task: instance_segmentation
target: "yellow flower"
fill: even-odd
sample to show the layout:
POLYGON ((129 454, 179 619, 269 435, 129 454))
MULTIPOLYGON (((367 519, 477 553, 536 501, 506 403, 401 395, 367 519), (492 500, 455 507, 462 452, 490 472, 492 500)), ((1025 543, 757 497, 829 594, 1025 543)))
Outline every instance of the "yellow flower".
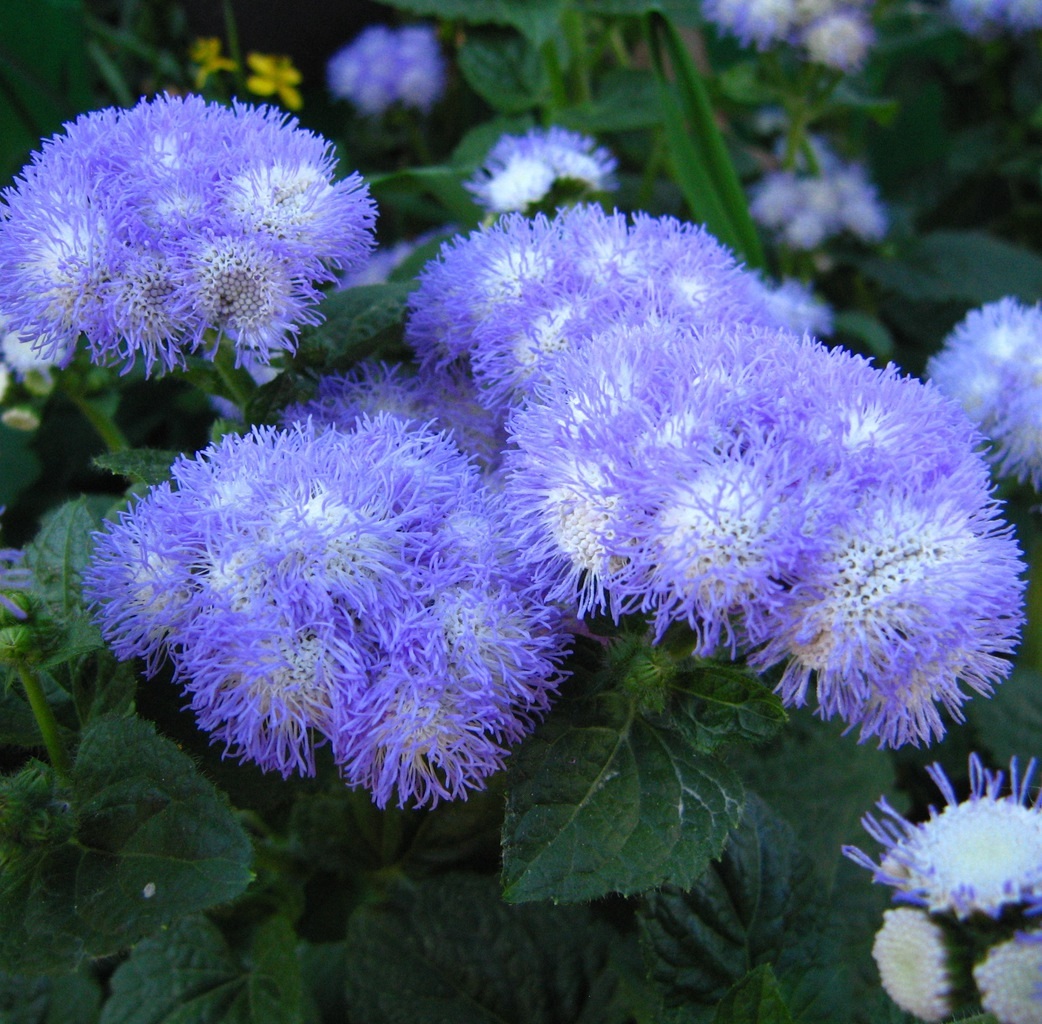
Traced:
POLYGON ((246 85, 250 91, 260 96, 270 96, 276 94, 284 105, 292 111, 302 108, 303 102, 300 92, 295 88, 302 81, 302 75, 293 65, 290 57, 250 52, 245 60, 254 73, 247 78, 246 85))
POLYGON ((198 65, 195 82, 196 89, 201 89, 205 83, 210 74, 223 70, 234 71, 237 66, 235 62, 221 54, 222 45, 220 39, 215 37, 200 37, 195 40, 190 49, 189 56, 192 63, 198 65))

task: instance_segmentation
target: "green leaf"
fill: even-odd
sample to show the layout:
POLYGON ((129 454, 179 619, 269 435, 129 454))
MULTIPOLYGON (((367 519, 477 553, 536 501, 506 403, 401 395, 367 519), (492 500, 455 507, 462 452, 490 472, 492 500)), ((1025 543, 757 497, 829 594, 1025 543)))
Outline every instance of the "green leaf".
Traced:
POLYGON ((417 15, 438 18, 442 20, 457 20, 471 24, 492 24, 513 26, 537 46, 550 37, 557 26, 564 0, 381 0, 385 5, 417 15))
POLYGON ((613 966, 618 936, 583 907, 509 906, 499 901, 495 880, 475 875, 449 875, 429 880, 410 898, 403 895, 394 903, 364 906, 353 915, 348 927, 347 998, 353 1018, 371 1024, 416 1024, 436 1021, 463 1024, 618 1024, 631 1019, 613 966))
POLYGON ((638 917, 652 977, 661 986, 667 1006, 713 1006, 754 967, 767 963, 773 964, 790 1006, 801 1019, 828 1021, 841 1020, 842 994, 837 991, 829 938, 822 925, 826 910, 825 897, 810 860, 798 848, 791 828, 751 794, 741 826, 733 833, 721 858, 687 891, 671 886, 647 895, 638 917))
POLYGON ((220 932, 203 917, 193 916, 184 918, 165 931, 137 945, 128 960, 117 969, 111 980, 112 993, 105 1005, 99 1024, 300 1024, 303 1012, 303 991, 294 930, 283 917, 275 917, 259 926, 249 956, 239 955, 228 946, 220 932))
POLYGON ((364 285, 333 292, 324 299, 320 308, 326 320, 302 336, 298 358, 306 364, 318 364, 324 368, 350 363, 374 355, 374 343, 383 333, 400 326, 404 318, 408 296, 415 286, 413 282, 364 285))
POLYGON ((849 336, 857 340, 879 360, 885 362, 890 360, 894 353, 894 339, 888 328, 877 318, 868 314, 856 311, 841 311, 835 315, 834 325, 836 334, 849 336))
POLYGON ((717 758, 694 749, 686 735, 670 724, 653 724, 636 714, 636 698, 615 690, 587 693, 574 678, 571 696, 563 698, 541 728, 512 757, 503 845, 504 896, 511 901, 546 899, 568 902, 592 899, 609 893, 634 894, 666 883, 685 886, 694 882, 721 850, 729 830, 740 818, 743 796, 738 777, 717 758))
POLYGON ((459 177, 467 177, 480 165, 498 140, 504 134, 525 134, 535 123, 530 115, 511 117, 499 116, 475 126, 466 133, 451 155, 451 163, 459 177))
POLYGON ((32 570, 36 591, 44 598, 52 614, 65 618, 71 617, 82 609, 81 575, 88 562, 93 546, 92 534, 100 527, 100 520, 91 510, 87 502, 81 498, 65 504, 46 516, 34 540, 25 549, 25 565, 32 570))
POLYGON ((182 454, 176 451, 156 449, 134 449, 129 451, 101 453, 93 459, 95 466, 113 473, 150 486, 169 480, 172 463, 182 454))
POLYGON ((699 5, 687 0, 574 0, 574 6, 585 13, 606 16, 639 16, 650 13, 657 12, 668 16, 673 23, 679 25, 697 25, 702 23, 699 11, 699 5))
POLYGON ((653 64, 659 83, 660 100, 666 126, 666 140, 672 159, 675 177, 695 218, 704 222, 709 231, 752 267, 764 267, 764 257, 757 230, 751 218, 746 197, 722 137, 707 90, 683 40, 669 21, 658 15, 650 15, 647 36, 653 64), (677 83, 675 91, 667 75, 664 58, 667 54, 677 83))
POLYGON ((221 795, 197 773, 191 760, 143 720, 102 718, 87 726, 69 779, 75 830, 69 842, 30 844, 0 872, 0 919, 9 923, 0 934, 0 963, 13 971, 67 969, 84 956, 101 956, 123 949, 181 916, 232 899, 244 890, 250 879, 251 844, 221 795))
POLYGON ((673 686, 684 695, 673 714, 673 720, 696 749, 710 753, 729 742, 761 743, 773 737, 785 723, 788 717, 779 698, 750 670, 714 663, 699 665, 682 671, 673 686))
POLYGON ((770 964, 763 964, 754 969, 732 988, 718 1006, 715 1020, 717 1024, 796 1024, 783 997, 776 978, 770 964))
POLYGON ((94 1024, 98 1019, 102 995, 100 983, 91 975, 85 971, 57 977, 6 975, 0 972, 0 1023, 5 1024, 94 1024))
POLYGON ((937 231, 912 238, 894 260, 872 255, 861 260, 858 264, 864 273, 885 288, 917 301, 956 302, 974 306, 1012 296, 1029 303, 1042 299, 1042 257, 1029 250, 980 232, 970 231, 937 231))
POLYGON ((1007 762, 1013 755, 1023 758, 1036 752, 1042 732, 1042 673, 1031 669, 1015 668, 1009 679, 1002 683, 993 699, 972 700, 966 707, 966 715, 976 730, 980 740, 996 762, 1007 762))
POLYGON ((893 793, 895 782, 893 759, 887 751, 853 741, 845 732, 842 722, 823 722, 808 709, 792 709, 789 726, 772 743, 756 749, 742 749, 732 761, 747 786, 762 798, 795 829, 797 836, 818 869, 824 886, 829 886, 841 858, 840 849, 843 844, 860 842, 865 836, 859 820, 885 794, 900 808, 902 802, 893 793))
POLYGON ((595 97, 590 102, 558 111, 554 118, 565 127, 584 132, 620 132, 649 128, 662 124, 662 115, 658 105, 658 86, 654 75, 647 71, 627 69, 610 72, 597 80, 595 97))
POLYGON ((523 38, 512 33, 470 33, 456 55, 459 69, 471 88, 495 109, 505 114, 520 113, 538 105, 543 101, 547 86, 543 65, 538 52, 523 38))

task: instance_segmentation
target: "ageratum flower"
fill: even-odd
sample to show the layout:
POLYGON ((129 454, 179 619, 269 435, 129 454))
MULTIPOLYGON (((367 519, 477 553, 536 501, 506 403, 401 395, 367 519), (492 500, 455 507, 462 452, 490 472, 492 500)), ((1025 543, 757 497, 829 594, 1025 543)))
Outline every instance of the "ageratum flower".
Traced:
POLYGON ((486 156, 481 168, 465 185, 482 207, 492 213, 524 211, 546 198, 555 187, 576 193, 580 196, 613 190, 618 186, 614 176, 617 161, 608 150, 598 146, 593 138, 556 126, 547 129, 533 128, 523 135, 503 135, 486 156))
POLYGON ((931 358, 926 371, 939 388, 958 402, 992 442, 989 456, 1002 474, 1010 474, 1022 482, 1029 481, 1037 491, 1042 485, 1042 304, 1028 307, 1009 297, 971 311, 946 338, 942 350, 931 358))
POLYGON ((121 363, 125 372, 141 357, 147 369, 180 367, 191 354, 213 357, 218 334, 233 341, 239 361, 268 361, 277 351, 292 350, 301 324, 317 322, 318 285, 335 279, 335 272, 361 263, 371 246, 375 209, 358 174, 334 183, 335 162, 329 144, 274 108, 207 104, 201 98, 160 96, 127 110, 111 108, 81 116, 43 146, 13 185, 2 193, 5 205, 0 223, 0 301, 13 329, 31 338, 42 359, 65 365, 82 333, 95 363, 121 363))
POLYGON ((608 214, 596 206, 576 206, 559 212, 552 220, 540 215, 530 219, 513 214, 443 246, 440 255, 422 271, 419 288, 411 295, 405 338, 416 348, 424 371, 460 370, 473 373, 484 405, 505 412, 550 377, 560 353, 621 321, 637 323, 653 318, 683 317, 695 325, 714 321, 771 324, 759 281, 739 267, 732 254, 699 226, 637 214, 630 223, 622 213, 608 214))
POLYGON ((377 118, 395 104, 428 112, 445 91, 446 68, 433 25, 415 24, 395 29, 384 25, 371 25, 332 56, 327 65, 327 84, 332 97, 349 101, 363 114, 377 118))
POLYGON ((1013 938, 992 947, 984 960, 974 967, 973 976, 981 997, 981 1008, 995 1017, 1000 1024, 1037 1024, 1042 1017, 1042 931, 1036 930, 1028 932, 1019 932, 1013 938))
POLYGON ((384 412, 412 422, 417 426, 433 425, 450 433, 462 451, 475 457, 479 465, 490 471, 498 465, 501 453, 506 444, 506 436, 498 420, 479 404, 472 384, 443 375, 408 375, 400 364, 360 363, 347 374, 333 374, 320 378, 314 397, 309 401, 289 406, 283 411, 282 422, 287 425, 310 419, 315 427, 331 426, 343 430, 352 429, 358 419, 384 412))
POLYGON ((563 644, 556 611, 544 598, 545 582, 520 564, 511 538, 516 515, 481 485, 476 471, 445 436, 387 415, 359 418, 349 432, 298 424, 285 431, 261 427, 174 463, 172 484, 159 485, 99 534, 85 584, 97 621, 119 657, 142 656, 150 676, 168 658, 202 727, 234 755, 285 775, 315 773, 315 747, 327 744, 348 785, 367 787, 382 807, 396 794, 399 803, 434 804, 480 787, 547 707, 558 680, 563 644))
POLYGON ((877 242, 885 235, 887 224, 886 212, 862 165, 842 161, 819 140, 813 140, 819 173, 814 174, 786 170, 767 173, 753 188, 749 210, 756 221, 771 231, 782 244, 797 250, 812 250, 845 232, 865 242, 877 242))
POLYGON ((698 655, 741 651, 758 670, 783 665, 778 689, 787 705, 803 705, 813 692, 824 717, 838 716, 886 746, 927 741, 944 734, 939 706, 957 716, 967 688, 984 694, 1007 673, 1021 618, 1022 564, 1008 527, 999 520, 971 423, 934 389, 808 339, 747 323, 693 326, 680 317, 619 325, 589 337, 556 360, 553 377, 539 384, 510 416, 509 489, 532 514, 534 525, 521 545, 535 563, 558 572, 554 596, 588 611, 647 614, 658 639, 676 621, 689 626, 698 655))
POLYGON ((939 1022, 950 1016, 954 1008, 952 998, 952 971, 944 931, 926 912, 918 908, 903 907, 886 910, 883 915, 884 924, 875 936, 872 953, 879 970, 881 984, 892 1000, 902 1009, 926 1022, 939 1022))
POLYGON ((746 46, 753 46, 762 51, 782 43, 797 48, 811 61, 845 72, 856 71, 861 67, 874 40, 874 34, 862 0, 706 0, 702 8, 706 18, 723 31, 735 36, 746 46))
POLYGON ((949 0, 948 8, 955 21, 963 31, 982 40, 990 40, 1005 32, 1016 35, 1042 28, 1042 7, 1034 0, 949 0))
POLYGON ((895 888, 894 899, 935 912, 948 912, 962 921, 977 913, 997 919, 1010 907, 1034 913, 1042 909, 1042 794, 1029 795, 1036 762, 1032 760, 1022 775, 1015 757, 1009 764, 1009 792, 1004 795, 1005 773, 986 770, 977 754, 969 756, 970 796, 961 803, 941 766, 934 764, 927 771, 947 802, 940 812, 931 806, 929 820, 916 824, 906 821, 883 797, 877 805, 885 817, 879 820, 869 813, 861 819, 866 832, 885 848, 879 865, 855 846, 844 847, 844 854, 873 873, 874 880, 895 888))

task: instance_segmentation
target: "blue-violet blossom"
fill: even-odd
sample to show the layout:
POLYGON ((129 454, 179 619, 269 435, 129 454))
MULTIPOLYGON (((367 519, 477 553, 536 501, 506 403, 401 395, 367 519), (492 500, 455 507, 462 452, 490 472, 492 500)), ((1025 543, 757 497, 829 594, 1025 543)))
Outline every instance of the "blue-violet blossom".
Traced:
POLYGON ((142 656, 150 676, 168 658, 201 726, 234 755, 285 775, 315 772, 315 747, 326 743, 347 784, 367 787, 382 807, 396 794, 399 803, 434 804, 479 788, 548 707, 564 646, 558 612, 544 599, 545 582, 518 561, 512 531, 517 516, 481 484, 476 470, 444 434, 417 428, 394 416, 360 417, 349 432, 297 424, 285 431, 260 427, 174 463, 172 483, 157 486, 99 535, 85 581, 98 623, 119 657, 142 656))
POLYGON ((32 339, 41 359, 63 365, 71 359, 78 335, 84 335, 95 363, 122 363, 126 372, 140 356, 147 371, 184 365, 187 355, 213 356, 220 333, 233 341, 238 359, 266 362, 278 351, 293 350, 300 325, 317 322, 318 285, 335 279, 335 272, 361 263, 372 244, 375 209, 358 174, 334 183, 335 160, 329 144, 275 108, 208 104, 197 96, 177 97, 162 95, 127 109, 110 108, 83 115, 43 145, 12 186, 4 190, 0 237, 0 303, 13 329, 32 339))
POLYGON ((584 195, 614 190, 617 186, 614 174, 616 163, 614 156, 591 137, 553 125, 549 129, 535 128, 520 136, 507 134, 501 137, 486 156, 480 169, 465 185, 482 207, 493 214, 527 210, 547 197, 555 187, 563 187, 584 195))
POLYGON ((433 25, 416 24, 395 28, 383 25, 370 26, 332 56, 327 63, 327 84, 332 97, 350 101, 362 114, 377 117, 396 104, 426 112, 439 100, 445 88, 446 66, 433 25))
POLYGON ((1037 491, 1042 485, 1042 303, 1029 307, 1008 296, 970 312, 946 338, 942 350, 930 359, 926 371, 939 388, 958 402, 993 443, 989 455, 1001 473, 1013 475, 1022 482, 1029 481, 1037 491))

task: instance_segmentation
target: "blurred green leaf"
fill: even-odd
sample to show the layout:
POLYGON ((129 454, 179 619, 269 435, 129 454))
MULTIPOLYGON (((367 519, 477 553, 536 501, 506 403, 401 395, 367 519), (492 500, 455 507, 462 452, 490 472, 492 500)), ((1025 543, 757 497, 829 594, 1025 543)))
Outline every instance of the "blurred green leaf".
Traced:
POLYGON ((1015 668, 1009 679, 999 685, 993 699, 977 698, 966 705, 966 716, 975 728, 981 742, 1000 765, 1015 756, 1022 760, 1039 754, 1039 738, 1042 734, 1042 673, 1031 669, 1015 668))
POLYGON ((715 1020, 716 1024, 796 1024, 788 1009, 770 964, 763 964, 755 968, 733 987, 719 1004, 715 1020))
POLYGON ((874 357, 883 362, 889 361, 894 353, 894 342, 892 334, 884 324, 874 316, 856 311, 841 311, 836 314, 834 320, 834 333, 838 335, 846 335, 855 339, 863 345, 874 357))
POLYGON ((599 78, 596 83, 594 98, 587 103, 558 111, 554 118, 564 127, 583 132, 623 132, 654 127, 662 123, 656 79, 649 71, 627 69, 614 71, 599 78))
POLYGON ((250 878, 251 845, 224 799, 196 770, 191 760, 143 720, 102 718, 87 725, 70 777, 71 801, 76 828, 70 842, 29 846, 0 872, 0 918, 7 923, 0 935, 0 962, 13 971, 39 971, 72 968, 82 957, 104 955, 123 949, 179 917, 231 899, 243 891, 250 878))
POLYGON ((501 903, 494 879, 473 875, 449 875, 429 880, 412 895, 389 903, 364 906, 353 915, 348 927, 347 1002, 355 1016, 368 1024, 571 1024, 621 1024, 632 1019, 613 966, 618 936, 612 929, 598 922, 586 907, 510 906, 501 903))
POLYGON ((857 261, 862 272, 883 287, 913 300, 937 302, 956 301, 975 306, 1011 295, 1031 304, 1042 297, 1042 257, 1032 251, 980 232, 943 230, 911 238, 891 260, 873 254, 857 261))
POLYGON ((543 101, 547 88, 546 76, 538 51, 522 37, 506 33, 470 32, 457 55, 459 69, 471 88, 495 109, 505 114, 519 113, 537 106, 543 101))
POLYGON ((564 5, 563 0, 379 0, 383 4, 417 15, 435 17, 444 20, 457 20, 472 24, 488 24, 513 26, 537 46, 546 41, 554 32, 564 5))
POLYGON ((589 691, 575 677, 545 723, 512 757, 503 845, 503 884, 508 901, 547 899, 566 902, 591 899, 613 892, 628 895, 666 884, 690 885, 720 851, 729 831, 739 820, 743 799, 742 788, 733 772, 714 756, 696 750, 687 735, 667 720, 653 724, 636 713, 637 698, 618 690, 589 691))
POLYGON ((94 1024, 98 1019, 102 997, 102 990, 99 981, 86 971, 54 977, 40 976, 35 977, 0 974, 0 1023, 5 1024, 94 1024))

